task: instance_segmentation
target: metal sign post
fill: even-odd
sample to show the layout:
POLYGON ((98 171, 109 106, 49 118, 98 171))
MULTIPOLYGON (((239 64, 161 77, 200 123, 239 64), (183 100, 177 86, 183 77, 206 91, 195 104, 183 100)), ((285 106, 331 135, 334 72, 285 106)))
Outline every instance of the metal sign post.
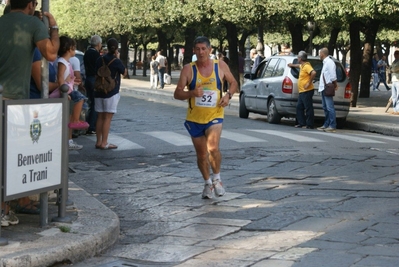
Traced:
MULTIPOLYGON (((3 130, 1 129, 4 129, 3 124, 3 103, 2 96, 3 88, 0 84, 0 110, 1 114, 0 119, 0 128, 1 126, 0 135, 0 164, 1 168, 0 175, 0 202, 2 202, 3 180, 4 174, 4 170, 3 165, 4 167, 3 156, 3 130)), ((4 238, 1 237, 1 225, 0 227, 0 246, 4 246, 8 244, 8 240, 4 238)), ((2 208, 1 206, 1 208, 0 211, 2 208)))

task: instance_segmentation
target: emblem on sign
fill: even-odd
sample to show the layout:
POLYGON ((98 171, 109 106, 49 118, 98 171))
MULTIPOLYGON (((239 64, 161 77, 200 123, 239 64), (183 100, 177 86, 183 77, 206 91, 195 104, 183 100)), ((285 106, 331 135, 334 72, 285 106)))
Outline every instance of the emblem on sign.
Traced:
POLYGON ((36 111, 33 111, 33 120, 30 125, 30 135, 33 142, 34 143, 38 143, 39 137, 40 139, 41 131, 41 124, 39 119, 38 118, 38 111, 34 110, 36 111))

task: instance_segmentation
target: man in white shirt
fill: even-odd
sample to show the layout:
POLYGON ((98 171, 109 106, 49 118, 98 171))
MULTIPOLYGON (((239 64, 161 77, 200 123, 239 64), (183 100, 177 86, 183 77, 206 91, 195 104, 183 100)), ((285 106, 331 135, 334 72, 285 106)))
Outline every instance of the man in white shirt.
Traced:
POLYGON ((399 50, 397 50, 394 52, 394 56, 395 60, 392 63, 390 68, 392 79, 391 77, 392 83, 392 96, 391 94, 395 115, 398 111, 399 113, 399 50))
POLYGON ((322 98, 322 104, 325 116, 325 120, 323 126, 316 128, 320 130, 327 132, 336 132, 336 115, 334 105, 334 101, 332 96, 326 96, 324 93, 325 85, 329 83, 333 83, 335 87, 335 90, 337 90, 337 85, 336 66, 334 62, 330 56, 329 57, 329 52, 327 48, 323 48, 319 50, 319 57, 323 62, 323 66, 320 77, 319 82, 319 87, 318 91, 321 92, 322 98))
POLYGON ((165 72, 166 68, 166 58, 162 55, 162 51, 158 51, 156 61, 159 63, 158 68, 159 72, 158 73, 159 77, 160 89, 163 89, 165 84, 164 77, 165 72))

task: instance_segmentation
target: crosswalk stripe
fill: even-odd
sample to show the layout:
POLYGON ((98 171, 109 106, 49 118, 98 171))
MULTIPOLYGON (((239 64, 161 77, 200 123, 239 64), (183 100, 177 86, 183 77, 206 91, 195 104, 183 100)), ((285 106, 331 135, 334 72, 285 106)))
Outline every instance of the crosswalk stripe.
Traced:
MULTIPOLYGON (((132 142, 125 138, 121 137, 117 135, 114 135, 110 133, 108 137, 108 143, 110 143, 114 144, 118 146, 118 151, 125 150, 139 149, 143 149, 145 148, 141 146, 133 142, 132 142)), ((85 136, 86 138, 96 142, 96 136, 85 136)))
MULTIPOLYGON (((399 138, 391 136, 387 136, 377 135, 378 134, 374 135, 371 137, 376 138, 386 140, 399 142, 399 138)), ((359 136, 370 137, 370 135, 364 134, 353 134, 359 136)))
POLYGON ((227 139, 235 141, 240 143, 253 142, 267 142, 267 140, 262 139, 254 137, 249 136, 245 134, 242 134, 234 132, 223 130, 222 133, 221 137, 227 139))
POLYGON ((304 136, 299 134, 295 134, 278 131, 270 130, 248 130, 250 131, 268 134, 277 136, 300 142, 325 142, 322 140, 304 136))
POLYGON ((167 142, 176 146, 183 146, 192 145, 192 142, 190 137, 186 135, 182 135, 171 131, 155 131, 151 132, 144 132, 144 133, 167 142))
POLYGON ((374 140, 368 138, 364 138, 356 136, 353 136, 335 133, 329 133, 312 131, 308 133, 322 135, 341 139, 355 142, 360 143, 374 143, 378 144, 385 143, 380 141, 374 140))

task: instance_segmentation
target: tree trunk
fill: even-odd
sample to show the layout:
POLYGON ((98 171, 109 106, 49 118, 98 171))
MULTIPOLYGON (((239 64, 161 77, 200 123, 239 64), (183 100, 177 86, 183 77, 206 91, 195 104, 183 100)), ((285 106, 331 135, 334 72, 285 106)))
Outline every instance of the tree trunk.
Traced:
POLYGON ((328 45, 328 48, 330 55, 333 55, 334 49, 335 51, 338 35, 341 29, 342 28, 336 28, 336 27, 332 29, 330 33, 330 37, 328 45))
POLYGON ((183 65, 187 64, 191 62, 192 62, 193 50, 193 43, 197 34, 197 32, 195 28, 193 27, 187 27, 184 32, 185 39, 184 52, 183 65))
POLYGON ((143 77, 147 77, 147 74, 146 74, 148 66, 149 59, 147 55, 147 47, 148 43, 143 43, 144 57, 142 63, 143 61, 143 77))
POLYGON ((224 24, 228 33, 227 38, 229 45, 229 59, 230 59, 229 63, 230 70, 232 73, 237 82, 239 83, 239 79, 238 60, 238 53, 237 49, 238 45, 237 32, 237 28, 235 24, 230 22, 228 22, 224 24))
POLYGON ((292 51, 294 54, 298 54, 299 51, 304 50, 304 46, 302 30, 303 30, 303 25, 299 23, 289 21, 288 24, 288 28, 290 32, 292 41, 292 51))
POLYGON ((374 51, 374 46, 377 33, 380 23, 380 21, 374 20, 370 20, 366 23, 364 32, 365 36, 365 41, 363 49, 363 53, 362 66, 360 95, 358 96, 361 98, 369 98, 370 94, 370 86, 371 68, 371 64, 374 51))
POLYGON ((158 41, 158 51, 161 51, 163 56, 167 57, 168 47, 168 43, 166 34, 160 29, 157 29, 157 33, 158 41))
MULTIPOLYGON (((120 58, 125 67, 128 67, 128 35, 126 34, 122 34, 124 35, 120 35, 120 41, 121 45, 120 58)), ((129 75, 127 75, 127 78, 129 78, 129 75)))
POLYGON ((350 80, 352 91, 352 97, 351 106, 355 108, 357 104, 358 92, 358 87, 360 78, 361 70, 361 65, 362 54, 361 50, 360 29, 361 24, 360 21, 354 21, 350 23, 350 41, 351 45, 350 52, 350 80))
POLYGON ((246 46, 246 40, 251 33, 249 31, 245 30, 244 30, 239 41, 238 40, 239 46, 239 51, 243 52, 242 53, 243 57, 245 57, 246 49, 245 44, 246 46))

